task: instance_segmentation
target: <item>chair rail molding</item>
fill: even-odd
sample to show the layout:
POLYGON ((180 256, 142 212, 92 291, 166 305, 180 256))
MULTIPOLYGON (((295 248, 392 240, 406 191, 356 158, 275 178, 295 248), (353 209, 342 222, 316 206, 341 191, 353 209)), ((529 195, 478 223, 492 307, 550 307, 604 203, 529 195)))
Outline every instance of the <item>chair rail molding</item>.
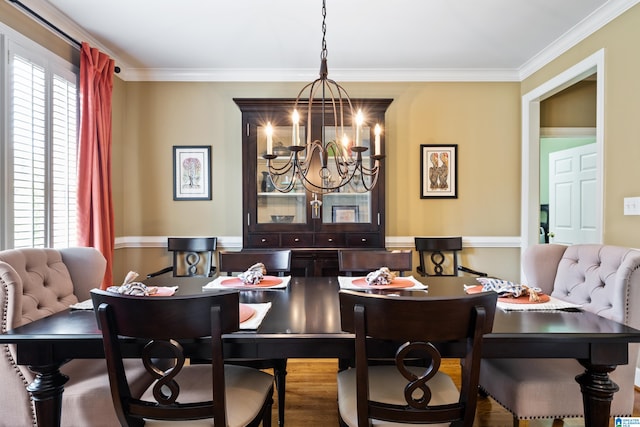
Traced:
MULTIPOLYGON (((463 236, 463 247, 490 248, 509 248, 520 247, 521 243, 521 236, 463 236)), ((123 236, 115 238, 115 249, 138 248, 152 248, 157 247, 166 248, 168 236, 123 236)), ((388 248, 409 248, 414 247, 414 236, 387 236, 385 240, 385 246, 388 248)), ((243 249, 242 236, 216 236, 218 240, 218 249, 243 249)), ((202 236, 179 236, 182 237, 204 237, 202 236)))
MULTIPOLYGON (((138 248, 153 248, 158 247, 163 248, 167 248, 167 241, 168 237, 212 237, 210 236, 124 236, 115 238, 115 249, 138 248)), ((242 249, 242 236, 215 236, 217 239, 217 243, 218 249, 242 249)))

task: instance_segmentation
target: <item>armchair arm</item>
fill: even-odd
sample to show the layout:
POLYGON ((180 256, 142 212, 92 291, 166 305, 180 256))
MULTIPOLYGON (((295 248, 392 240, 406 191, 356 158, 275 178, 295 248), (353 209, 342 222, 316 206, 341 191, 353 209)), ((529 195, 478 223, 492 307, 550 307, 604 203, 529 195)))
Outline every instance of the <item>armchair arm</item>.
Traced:
POLYGON ((464 272, 482 277, 487 277, 488 275, 487 273, 478 271, 467 267, 462 266, 458 266, 458 270, 464 272))
POLYGON ((75 247, 71 248, 64 248, 59 250, 61 254, 63 263, 65 264, 69 272, 74 288, 74 293, 80 302, 90 298, 90 290, 94 288, 100 288, 106 268, 106 261, 103 255, 97 249, 90 247, 75 247))
POLYGON ((522 264, 525 277, 528 285, 540 287, 544 293, 551 294, 554 288, 554 284, 559 264, 567 248, 565 245, 553 244, 536 244, 526 249, 523 255, 522 264))
POLYGON ((173 266, 169 266, 157 271, 147 274, 147 278, 150 278, 173 271, 173 266))

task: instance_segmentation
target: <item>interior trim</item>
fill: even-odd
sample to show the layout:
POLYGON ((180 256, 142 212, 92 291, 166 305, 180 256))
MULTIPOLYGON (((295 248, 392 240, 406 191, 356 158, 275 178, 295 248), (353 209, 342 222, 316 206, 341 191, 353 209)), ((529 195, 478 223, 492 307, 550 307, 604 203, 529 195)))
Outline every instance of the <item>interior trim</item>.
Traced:
MULTIPOLYGON (((488 248, 519 248, 521 244, 521 240, 520 236, 463 236, 463 247, 488 248)), ((168 236, 125 236, 115 238, 115 249, 140 248, 153 248, 157 247, 164 248, 167 246, 167 240, 168 236)), ((406 248, 414 247, 414 236, 387 236, 385 240, 385 246, 388 248, 406 248)), ((222 249, 232 249, 237 250, 242 249, 242 236, 217 236, 217 246, 222 249)), ((181 236, 184 237, 202 237, 200 236, 181 236)))
MULTIPOLYGON (((332 69, 332 75, 336 80, 343 81, 375 81, 387 82, 408 81, 522 81, 583 40, 637 4, 640 0, 609 1, 569 31, 553 42, 535 56, 524 63, 517 69, 444 70, 360 69, 332 69)), ((135 68, 119 55, 107 48, 94 36, 62 13, 48 2, 37 0, 23 0, 22 2, 35 10, 46 19, 77 40, 84 40, 106 52, 121 66, 122 72, 117 76, 125 81, 239 81, 254 82, 277 81, 308 81, 307 70, 294 69, 280 70, 234 70, 216 69, 212 70, 154 69, 145 69, 135 68)), ((317 76, 317 69, 314 69, 311 75, 317 76)))

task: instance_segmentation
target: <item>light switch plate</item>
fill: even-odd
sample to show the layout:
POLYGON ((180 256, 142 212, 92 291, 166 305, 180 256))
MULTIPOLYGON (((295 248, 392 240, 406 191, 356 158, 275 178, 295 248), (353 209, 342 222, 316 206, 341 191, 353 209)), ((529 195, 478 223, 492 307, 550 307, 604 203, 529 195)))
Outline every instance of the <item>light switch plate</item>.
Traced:
POLYGON ((625 197, 624 200, 624 215, 640 215, 640 197, 625 197))

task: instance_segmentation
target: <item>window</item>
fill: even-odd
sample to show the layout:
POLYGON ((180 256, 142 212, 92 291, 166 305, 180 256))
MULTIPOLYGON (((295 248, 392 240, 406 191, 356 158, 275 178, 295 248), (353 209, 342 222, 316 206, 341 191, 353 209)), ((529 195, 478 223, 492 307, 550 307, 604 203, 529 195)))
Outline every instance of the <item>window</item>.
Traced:
POLYGON ((8 132, 3 180, 5 180, 4 239, 6 248, 35 247, 67 247, 77 244, 76 221, 78 98, 78 77, 69 64, 47 52, 26 49, 16 43, 8 42, 7 91, 7 111, 6 120, 8 132))

